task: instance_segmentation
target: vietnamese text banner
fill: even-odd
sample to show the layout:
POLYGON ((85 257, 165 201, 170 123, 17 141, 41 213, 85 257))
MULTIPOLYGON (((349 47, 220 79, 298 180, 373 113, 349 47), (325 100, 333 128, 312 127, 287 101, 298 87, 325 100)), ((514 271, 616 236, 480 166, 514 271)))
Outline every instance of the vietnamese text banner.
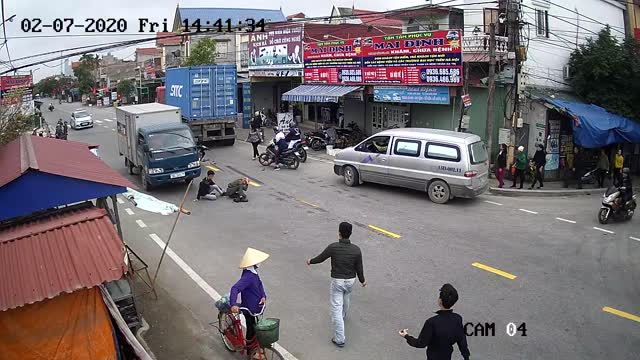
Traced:
POLYGON ((462 86, 462 61, 461 30, 443 30, 437 31, 352 39, 304 44, 304 64, 305 82, 336 84, 382 84, 462 86))
POLYGON ((449 87, 443 86, 408 86, 388 87, 374 86, 374 101, 379 102, 417 103, 446 105, 450 104, 449 87))
POLYGON ((288 68, 289 69, 302 68, 302 48, 303 28, 299 25, 289 26, 279 26, 267 32, 256 32, 251 34, 248 45, 249 57, 249 70, 261 69, 264 70, 288 68))

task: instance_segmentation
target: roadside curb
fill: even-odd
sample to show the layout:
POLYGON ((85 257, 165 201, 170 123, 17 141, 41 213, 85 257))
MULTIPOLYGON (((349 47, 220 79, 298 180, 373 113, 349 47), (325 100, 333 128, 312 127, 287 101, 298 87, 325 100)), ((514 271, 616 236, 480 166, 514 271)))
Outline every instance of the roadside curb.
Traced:
POLYGON ((143 337, 144 335, 150 328, 149 324, 146 322, 145 318, 141 316, 141 319, 142 325, 135 334, 137 339, 152 359, 157 360, 157 357, 155 356, 146 342, 143 337))
POLYGON ((604 193, 607 189, 605 188, 576 189, 547 190, 543 190, 539 189, 535 190, 523 189, 515 189, 507 188, 489 187, 490 194, 511 197, 545 197, 568 196, 576 196, 598 194, 604 193))

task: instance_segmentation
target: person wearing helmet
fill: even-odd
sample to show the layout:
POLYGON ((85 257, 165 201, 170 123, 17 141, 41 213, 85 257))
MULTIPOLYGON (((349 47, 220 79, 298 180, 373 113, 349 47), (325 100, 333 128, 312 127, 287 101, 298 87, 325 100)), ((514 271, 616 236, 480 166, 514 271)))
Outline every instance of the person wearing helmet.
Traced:
POLYGON ((630 171, 628 167, 622 169, 621 185, 620 189, 622 193, 622 198, 623 204, 632 199, 633 195, 632 183, 630 171))
POLYGON ((519 146, 517 150, 518 150, 517 154, 515 157, 514 168, 515 166, 515 172, 513 178, 513 183, 511 187, 515 189, 518 178, 520 179, 520 184, 519 189, 522 189, 523 187, 525 172, 527 165, 527 160, 526 155, 524 152, 524 146, 519 146))
POLYGON ((273 128, 275 136, 274 138, 274 142, 276 146, 275 152, 275 156, 276 170, 280 170, 279 155, 287 149, 288 145, 285 139, 286 137, 283 131, 278 128, 279 127, 275 127, 273 128))

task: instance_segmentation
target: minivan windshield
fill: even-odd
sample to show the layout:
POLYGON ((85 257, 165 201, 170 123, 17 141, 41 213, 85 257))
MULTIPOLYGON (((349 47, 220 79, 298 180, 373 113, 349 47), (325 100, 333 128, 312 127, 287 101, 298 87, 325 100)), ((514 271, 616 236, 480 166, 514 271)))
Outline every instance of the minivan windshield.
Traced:
POLYGON ((469 145, 469 149, 471 162, 473 164, 478 164, 484 162, 488 159, 487 150, 486 152, 485 144, 481 141, 477 142, 469 145))
POLYGON ((195 145, 191 132, 187 129, 176 129, 159 132, 151 133, 148 136, 148 143, 150 151, 154 152, 161 151, 181 149, 191 150, 195 145))

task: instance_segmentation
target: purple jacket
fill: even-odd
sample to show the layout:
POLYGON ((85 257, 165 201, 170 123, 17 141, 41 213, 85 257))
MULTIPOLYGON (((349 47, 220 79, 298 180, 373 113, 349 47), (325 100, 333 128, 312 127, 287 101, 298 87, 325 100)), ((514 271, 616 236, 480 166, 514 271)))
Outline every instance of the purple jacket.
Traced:
POLYGON ((251 310, 251 312, 255 314, 260 312, 263 309, 259 303, 262 297, 266 298, 266 294, 264 290, 263 285, 258 275, 255 274, 248 270, 244 269, 240 279, 231 289, 230 294, 230 304, 245 307, 251 310), (242 303, 238 302, 238 293, 242 294, 242 303))

